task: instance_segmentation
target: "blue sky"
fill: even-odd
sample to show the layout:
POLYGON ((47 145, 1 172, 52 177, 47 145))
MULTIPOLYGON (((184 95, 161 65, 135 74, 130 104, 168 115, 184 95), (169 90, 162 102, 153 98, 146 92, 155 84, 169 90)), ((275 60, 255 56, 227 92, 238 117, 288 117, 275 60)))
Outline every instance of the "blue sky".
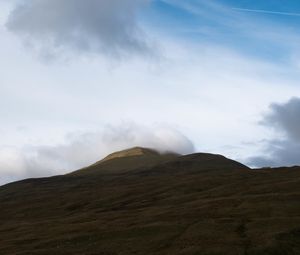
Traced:
POLYGON ((200 151, 219 153, 253 166, 284 165, 300 164, 298 154, 291 153, 290 149, 300 148, 298 121, 300 69, 300 4, 295 1, 260 1, 140 0, 92 0, 88 1, 70 0, 0 0, 0 69, 5 71, 0 73, 0 112, 1 118, 0 135, 0 183, 31 177, 46 176, 65 173, 92 163, 110 152, 134 146, 152 147, 162 151, 175 150, 181 153, 200 151))

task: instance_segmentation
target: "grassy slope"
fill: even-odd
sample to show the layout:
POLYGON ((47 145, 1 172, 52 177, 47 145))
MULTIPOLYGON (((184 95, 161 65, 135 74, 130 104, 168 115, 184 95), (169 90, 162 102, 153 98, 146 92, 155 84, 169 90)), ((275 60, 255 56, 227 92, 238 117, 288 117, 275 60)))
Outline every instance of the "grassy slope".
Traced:
POLYGON ((205 154, 195 154, 187 156, 158 159, 144 160, 146 166, 141 167, 141 158, 114 159, 103 164, 98 164, 70 175, 41 179, 32 179, 0 187, 0 255, 10 254, 125 254, 197 254, 201 255, 234 254, 256 255, 263 254, 300 254, 300 168, 293 168, 253 171, 238 163, 217 155, 205 154))

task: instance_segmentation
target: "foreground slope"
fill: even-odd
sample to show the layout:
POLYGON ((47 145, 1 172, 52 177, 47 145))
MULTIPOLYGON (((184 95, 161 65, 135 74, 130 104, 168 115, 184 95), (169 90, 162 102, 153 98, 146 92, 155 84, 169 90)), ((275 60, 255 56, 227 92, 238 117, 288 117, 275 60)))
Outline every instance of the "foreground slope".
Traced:
POLYGON ((300 169, 296 167, 276 169, 252 170, 241 164, 218 155, 208 154, 195 154, 184 156, 173 154, 161 155, 151 150, 134 147, 135 152, 131 150, 115 154, 91 166, 68 175, 49 178, 25 180, 0 187, 0 254, 110 254, 199 254, 203 255, 232 254, 256 255, 261 254, 300 254, 300 169))

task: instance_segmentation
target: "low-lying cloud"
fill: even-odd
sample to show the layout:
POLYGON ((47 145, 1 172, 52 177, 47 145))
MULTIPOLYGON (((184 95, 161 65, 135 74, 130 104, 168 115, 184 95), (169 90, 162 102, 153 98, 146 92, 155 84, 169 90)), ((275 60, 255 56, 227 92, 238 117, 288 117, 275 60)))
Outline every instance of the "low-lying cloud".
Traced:
POLYGON ((57 53, 61 50, 70 49, 76 50, 82 52, 111 54, 119 56, 130 53, 146 53, 149 49, 145 37, 137 21, 137 14, 139 9, 149 2, 149 0, 65 0, 27 0, 19 2, 10 14, 6 25, 9 30, 25 39, 26 43, 43 50, 47 49, 57 53))
POLYGON ((172 128, 155 126, 156 127, 146 127, 130 123, 119 126, 108 126, 100 131, 92 132, 67 134, 65 143, 59 145, 51 146, 27 146, 23 149, 19 149, 8 147, 0 149, 0 184, 25 178, 48 176, 62 174, 84 167, 101 159, 111 152, 137 146, 152 148, 162 152, 166 152, 170 151, 185 154, 194 152, 194 145, 188 138, 178 131, 172 128))
POLYGON ((265 147, 266 156, 260 156, 254 157, 249 160, 249 163, 256 166, 285 166, 300 165, 300 98, 291 98, 288 102, 282 104, 274 103, 270 106, 270 112, 266 115, 261 123, 269 128, 275 129, 276 133, 277 131, 278 138, 272 140, 264 141, 265 147))

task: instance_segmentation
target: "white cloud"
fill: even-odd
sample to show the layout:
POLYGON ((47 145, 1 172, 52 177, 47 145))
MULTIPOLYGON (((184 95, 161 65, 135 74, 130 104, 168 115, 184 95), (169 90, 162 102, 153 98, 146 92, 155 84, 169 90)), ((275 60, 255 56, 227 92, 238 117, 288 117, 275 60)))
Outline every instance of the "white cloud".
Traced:
POLYGON ((25 165, 23 154, 18 150, 12 147, 2 147, 0 150, 0 154, 1 178, 10 178, 8 177, 17 175, 21 176, 24 174, 23 170, 25 170, 24 167, 24 163, 25 165))
POLYGON ((110 153, 120 150, 138 146, 156 149, 161 152, 168 152, 170 151, 185 154, 194 152, 194 145, 189 139, 177 130, 164 126, 156 126, 147 127, 131 123, 122 123, 122 125, 116 126, 109 125, 97 132, 74 133, 67 136, 63 144, 48 146, 38 145, 40 146, 27 146, 22 149, 10 148, 2 148, 0 151, 0 183, 24 178, 48 176, 66 173, 89 165, 101 159, 110 153))

